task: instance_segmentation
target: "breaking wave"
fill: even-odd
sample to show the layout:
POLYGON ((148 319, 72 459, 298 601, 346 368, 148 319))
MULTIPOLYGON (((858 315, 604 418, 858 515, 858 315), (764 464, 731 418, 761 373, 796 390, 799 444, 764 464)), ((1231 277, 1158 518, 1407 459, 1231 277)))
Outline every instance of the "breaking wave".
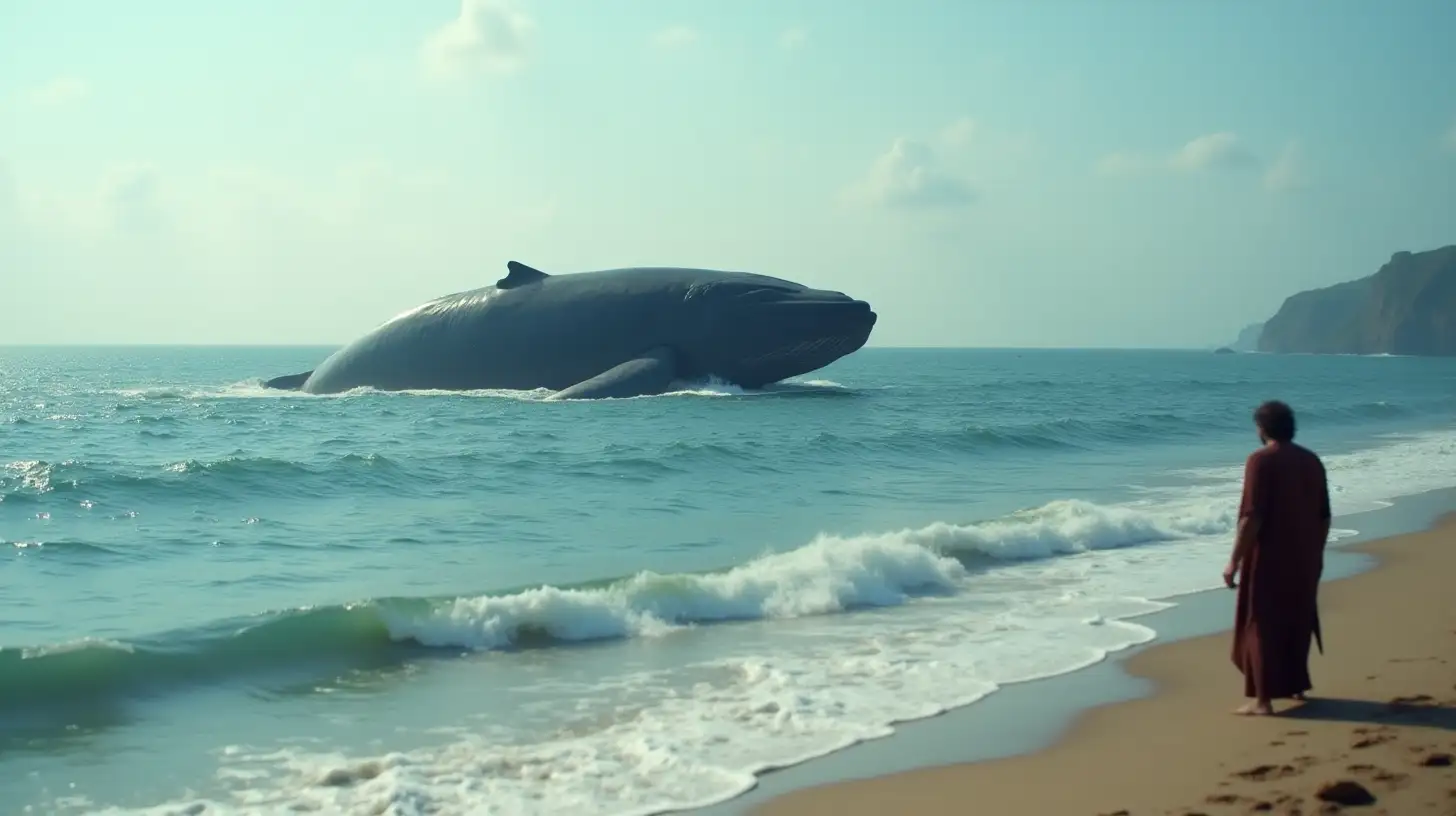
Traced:
POLYGON ((288 610, 130 642, 99 640, 0 650, 0 709, 123 694, 155 693, 173 686, 217 682, 316 666, 351 665, 402 656, 410 648, 497 650, 549 647, 586 641, 661 636, 683 629, 719 623, 796 618, 902 605, 920 597, 954 594, 975 588, 976 576, 999 563, 1042 559, 1097 550, 1144 546, 1221 534, 1232 528, 1231 508, 1191 507, 1178 512, 1066 500, 976 524, 937 523, 922 528, 851 537, 821 536, 797 549, 765 555, 724 571, 689 574, 640 573, 614 580, 573 586, 541 586, 475 596, 444 598, 384 598, 343 605, 288 610))

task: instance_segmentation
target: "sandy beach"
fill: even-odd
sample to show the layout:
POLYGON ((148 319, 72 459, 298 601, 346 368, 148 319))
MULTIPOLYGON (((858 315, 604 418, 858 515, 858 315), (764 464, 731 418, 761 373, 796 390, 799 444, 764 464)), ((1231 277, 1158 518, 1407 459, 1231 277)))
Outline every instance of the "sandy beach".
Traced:
POLYGON ((1128 670, 1157 684, 1157 695, 1094 709, 1079 718, 1061 740, 1044 751, 988 762, 930 768, 803 789, 771 800, 752 812, 780 816, 803 814, 1052 814, 1159 814, 1312 813, 1456 814, 1456 621, 1456 604, 1448 597, 1456 566, 1456 517, 1447 516, 1427 531, 1381 539, 1350 548, 1379 558, 1377 569, 1323 585, 1321 603, 1326 653, 1311 655, 1315 687, 1307 703, 1279 702, 1276 717, 1236 717, 1230 712, 1242 702, 1240 678, 1230 661, 1227 632, 1152 648, 1128 661, 1128 670))

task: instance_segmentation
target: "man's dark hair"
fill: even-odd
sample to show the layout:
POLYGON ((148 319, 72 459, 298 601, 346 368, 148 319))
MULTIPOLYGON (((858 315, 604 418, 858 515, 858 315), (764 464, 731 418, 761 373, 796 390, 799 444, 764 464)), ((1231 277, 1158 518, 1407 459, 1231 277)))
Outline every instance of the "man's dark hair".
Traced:
POLYGON ((1293 411, 1286 403, 1276 400, 1271 400, 1260 405, 1254 413, 1254 421, 1267 437, 1280 442, 1288 442, 1293 440, 1296 430, 1296 424, 1293 411))

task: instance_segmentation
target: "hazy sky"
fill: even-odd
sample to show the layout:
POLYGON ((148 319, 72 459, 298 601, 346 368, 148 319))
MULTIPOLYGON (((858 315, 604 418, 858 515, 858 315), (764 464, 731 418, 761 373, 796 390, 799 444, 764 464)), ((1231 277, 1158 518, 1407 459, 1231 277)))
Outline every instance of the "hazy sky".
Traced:
POLYGON ((393 2, 3 0, 0 16, 0 342, 340 343, 429 297, 494 282, 513 258, 553 273, 635 265, 703 266, 764 272, 865 297, 882 314, 873 345, 1173 346, 1224 343, 1295 290, 1370 274, 1394 252, 1456 243, 1456 3, 1449 0, 1187 0, 816 0, 400 0, 393 2))

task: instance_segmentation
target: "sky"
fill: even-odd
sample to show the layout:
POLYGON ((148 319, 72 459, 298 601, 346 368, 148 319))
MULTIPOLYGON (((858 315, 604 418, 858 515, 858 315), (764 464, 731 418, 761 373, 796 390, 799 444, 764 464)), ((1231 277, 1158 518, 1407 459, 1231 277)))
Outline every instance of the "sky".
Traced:
POLYGON ((392 2, 6 0, 0 7, 0 343, 340 344, 429 298, 493 283, 514 259, 553 274, 642 265, 733 269, 770 274, 867 299, 881 316, 871 346, 1200 347, 1225 343, 1297 291, 1372 274, 1395 252, 1456 244, 1456 2, 1328 0, 1173 2, 1150 0, 711 0, 415 0, 392 2))

